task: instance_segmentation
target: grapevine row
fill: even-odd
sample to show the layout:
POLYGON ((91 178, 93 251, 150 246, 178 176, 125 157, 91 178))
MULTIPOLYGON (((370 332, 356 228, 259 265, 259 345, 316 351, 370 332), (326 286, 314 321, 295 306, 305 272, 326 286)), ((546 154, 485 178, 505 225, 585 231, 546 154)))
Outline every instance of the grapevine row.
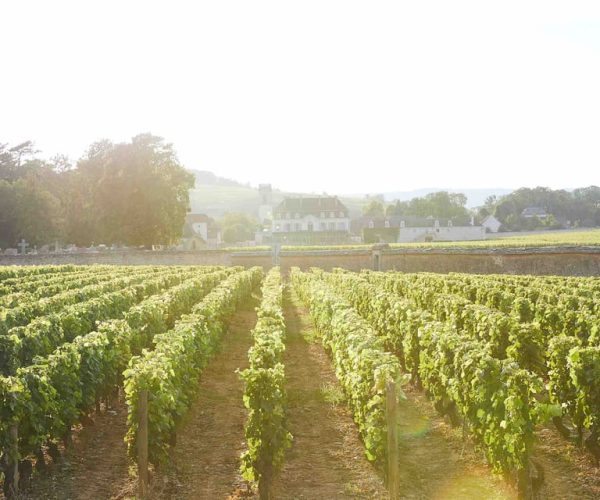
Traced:
POLYGON ((242 474, 245 479, 251 481, 258 481, 258 487, 261 498, 268 498, 272 476, 283 464, 285 450, 291 446, 292 435, 287 431, 285 378, 283 361, 285 328, 282 305, 282 288, 280 268, 272 268, 267 275, 262 285, 262 300, 257 310, 258 320, 252 332, 253 344, 248 353, 250 367, 241 372, 241 377, 245 384, 244 403, 249 412, 245 428, 247 449, 242 455, 242 474))
POLYGON ((385 342, 364 319, 358 315, 354 308, 327 284, 311 274, 292 269, 291 282, 298 295, 307 305, 323 344, 331 354, 337 376, 342 386, 365 446, 367 458, 371 461, 383 463, 386 457, 387 422, 385 413, 386 383, 391 380, 396 382, 401 376, 401 369, 398 359, 386 350, 385 342))
POLYGON ((193 308, 191 314, 182 317, 172 329, 154 337, 154 350, 144 350, 140 356, 134 356, 124 374, 126 399, 128 407, 128 430, 126 438, 130 454, 134 457, 137 447, 140 396, 142 391, 148 391, 148 460, 154 464, 164 463, 168 456, 168 450, 175 440, 177 424, 189 407, 196 388, 195 381, 217 347, 220 339, 226 328, 226 321, 235 310, 240 302, 247 299, 262 277, 262 271, 259 267, 233 274, 226 279, 193 308))
POLYGON ((80 303, 66 307, 54 313, 36 318, 27 325, 10 329, 6 335, 0 335, 0 358, 3 374, 11 374, 20 366, 28 366, 36 356, 45 356, 65 342, 69 342, 79 335, 85 334, 93 330, 97 322, 118 317, 142 300, 166 287, 179 283, 184 279, 193 277, 195 273, 214 270, 211 268, 199 270, 192 269, 178 272, 167 268, 160 273, 142 274, 129 281, 130 285, 125 288, 119 287, 115 290, 80 303))
MULTIPOLYGON (((193 277, 159 295, 154 295, 129 311, 124 320, 112 320, 101 324, 95 332, 80 336, 60 347, 57 351, 45 358, 38 358, 35 364, 18 370, 14 377, 0 377, 0 443, 4 456, 11 455, 12 460, 34 453, 41 458, 41 445, 49 442, 54 449, 58 439, 67 439, 73 424, 80 421, 96 407, 100 399, 107 396, 122 380, 122 373, 132 355, 141 352, 142 347, 147 347, 156 334, 166 331, 176 318, 189 311, 192 306, 230 272, 225 270, 217 273, 198 273, 193 277), (10 431, 14 425, 18 426, 19 435, 18 448, 10 441, 10 431)), ((171 286, 165 281, 165 287, 171 286)))

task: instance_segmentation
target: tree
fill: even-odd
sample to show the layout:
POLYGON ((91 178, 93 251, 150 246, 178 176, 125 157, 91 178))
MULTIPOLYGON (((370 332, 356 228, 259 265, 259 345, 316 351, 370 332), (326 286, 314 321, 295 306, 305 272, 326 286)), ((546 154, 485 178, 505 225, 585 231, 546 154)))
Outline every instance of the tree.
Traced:
POLYGON ((383 203, 377 200, 371 200, 363 209, 363 213, 365 216, 376 217, 383 217, 385 211, 383 203))
POLYGON ((12 182, 25 176, 36 168, 40 166, 39 162, 35 160, 34 156, 37 152, 32 141, 27 141, 9 148, 8 144, 0 144, 0 180, 4 180, 12 182))
POLYGON ((14 247, 22 237, 34 246, 51 242, 60 235, 61 228, 60 201, 50 193, 36 177, 31 175, 11 183, 4 181, 0 181, 0 247, 14 247))
POLYGON ((159 137, 148 134, 142 134, 133 138, 131 143, 114 144, 108 141, 100 141, 91 145, 85 157, 79 161, 75 172, 70 172, 71 194, 66 211, 75 215, 75 220, 69 222, 69 234, 81 243, 102 242, 135 245, 169 244, 180 238, 189 203, 188 190, 194 186, 194 176, 183 168, 178 161, 172 146, 159 137))
POLYGON ((253 240, 255 232, 259 227, 258 221, 246 214, 242 213, 229 213, 224 215, 220 222, 222 230, 223 241, 227 243, 236 243, 246 241, 253 240))

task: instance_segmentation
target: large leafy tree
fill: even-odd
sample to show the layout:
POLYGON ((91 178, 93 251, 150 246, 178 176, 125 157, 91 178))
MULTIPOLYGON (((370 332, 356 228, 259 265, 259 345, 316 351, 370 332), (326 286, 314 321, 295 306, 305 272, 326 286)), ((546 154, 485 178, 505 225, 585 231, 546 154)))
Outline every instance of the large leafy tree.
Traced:
POLYGON ((44 185, 36 175, 29 175, 12 183, 5 181, 0 181, 0 248, 14 247, 22 237, 33 245, 48 243, 59 237, 62 223, 60 207, 60 202, 44 185))
POLYGON ((69 235, 80 244, 97 243, 121 243, 131 245, 170 244, 180 237, 189 202, 188 191, 194 184, 194 177, 181 166, 171 144, 166 143, 162 138, 148 134, 135 136, 130 143, 114 144, 108 141, 101 141, 92 145, 83 159, 79 161, 76 171, 68 171, 71 194, 67 202, 67 211, 75 215, 68 228, 69 235))
POLYGON ((450 193, 443 191, 430 193, 423 197, 414 198, 409 201, 403 202, 397 201, 395 205, 388 206, 387 215, 394 215, 411 216, 445 218, 452 219, 457 222, 464 223, 469 219, 469 212, 466 208, 467 197, 461 193, 450 193))
POLYGON ((365 216, 376 217, 383 217, 385 211, 384 204, 377 200, 371 200, 363 209, 363 213, 365 216))
POLYGON ((233 243, 242 242, 254 239, 255 232, 259 227, 259 223, 255 218, 243 213, 229 213, 224 215, 220 222, 221 228, 222 228, 223 240, 227 243, 233 243))

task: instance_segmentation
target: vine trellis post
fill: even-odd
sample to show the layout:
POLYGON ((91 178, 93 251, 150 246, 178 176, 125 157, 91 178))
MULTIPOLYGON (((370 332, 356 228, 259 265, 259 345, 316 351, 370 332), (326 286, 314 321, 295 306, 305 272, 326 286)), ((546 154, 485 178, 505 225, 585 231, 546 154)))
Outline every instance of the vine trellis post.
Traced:
POLYGON ((398 466, 398 437, 397 414, 397 397, 396 382, 390 379, 386 384, 386 410, 387 432, 387 481, 390 498, 392 500, 397 500, 399 487, 398 466))
POLYGON ((141 390, 139 394, 138 409, 138 433, 137 437, 138 441, 138 467, 139 489, 139 495, 141 499, 147 498, 148 494, 148 390, 141 390))

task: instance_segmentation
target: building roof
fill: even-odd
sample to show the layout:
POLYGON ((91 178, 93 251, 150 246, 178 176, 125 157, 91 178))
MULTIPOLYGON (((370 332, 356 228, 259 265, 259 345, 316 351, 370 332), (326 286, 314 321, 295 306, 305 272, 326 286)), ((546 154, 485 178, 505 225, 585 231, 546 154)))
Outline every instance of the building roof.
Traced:
POLYGON ((362 216, 362 217, 352 220, 351 225, 353 230, 359 230, 370 227, 371 222, 373 228, 384 228, 386 220, 390 223, 388 227, 398 228, 401 227, 401 222, 404 221, 405 227, 434 227, 436 219, 438 221, 440 226, 447 226, 449 221, 447 218, 421 217, 413 216, 394 216, 382 217, 362 216))
POLYGON ((526 217, 542 216, 546 216, 548 215, 545 209, 541 207, 530 206, 532 207, 527 207, 521 212, 521 216, 526 217))
POLYGON ((183 238, 193 238, 204 239, 193 229, 193 224, 200 223, 207 223, 207 234, 208 238, 216 238, 219 231, 218 226, 214 220, 205 214, 199 214, 187 213, 183 230, 183 238))
POLYGON ((499 223, 500 221, 493 215, 488 215, 483 219, 482 224, 486 223, 488 221, 495 221, 499 223))
POLYGON ((188 213, 187 215, 186 213, 186 223, 191 223, 189 224, 198 223, 205 223, 209 224, 214 223, 214 220, 205 214, 188 213))
POLYGON ((302 215, 306 215, 313 214, 318 215, 322 212, 344 212, 346 217, 348 214, 348 208, 336 197, 328 197, 321 196, 317 197, 308 197, 286 198, 279 203, 273 210, 274 213, 286 212, 293 213, 298 213, 302 215))

